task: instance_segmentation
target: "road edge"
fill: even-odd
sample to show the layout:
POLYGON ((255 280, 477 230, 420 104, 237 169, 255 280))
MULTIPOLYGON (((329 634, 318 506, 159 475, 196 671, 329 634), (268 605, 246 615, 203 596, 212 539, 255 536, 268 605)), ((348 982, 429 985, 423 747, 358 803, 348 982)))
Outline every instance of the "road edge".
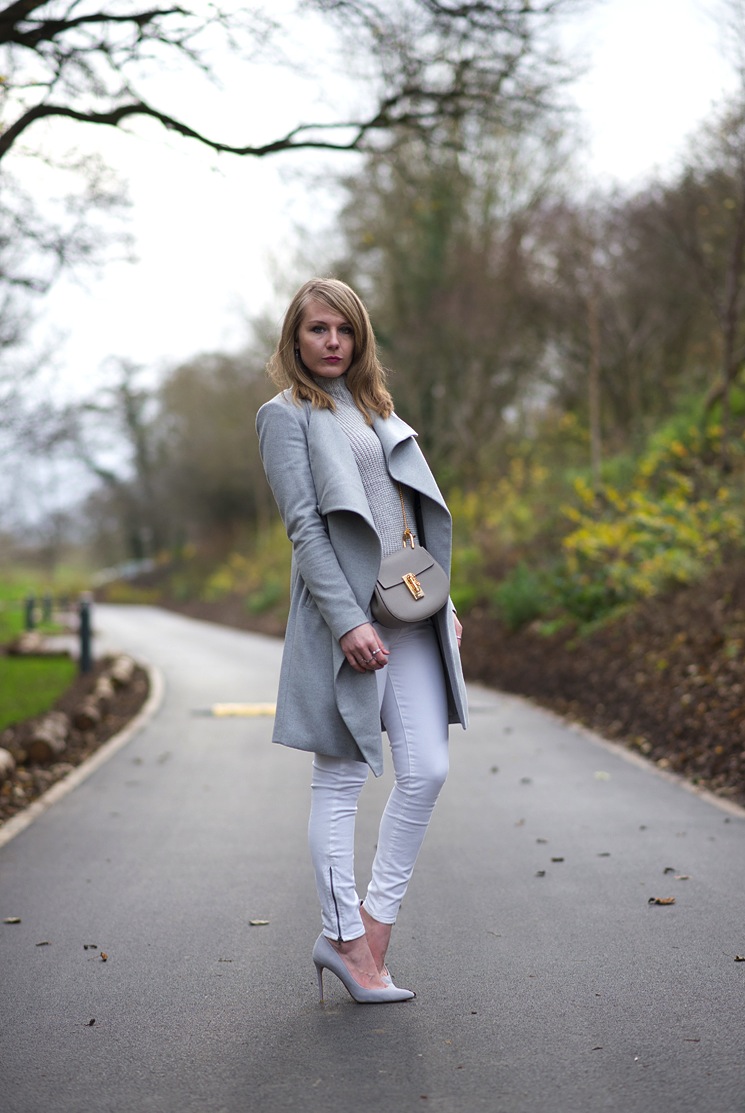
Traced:
POLYGON ((160 669, 138 660, 138 665, 148 674, 149 694, 141 709, 123 729, 105 742, 87 758, 35 800, 22 812, 8 820, 0 829, 0 849, 9 842, 66 795, 81 784, 140 732, 160 708, 165 692, 165 682, 160 669))
POLYGON ((610 752, 641 769, 662 778, 734 817, 745 819, 745 807, 728 800, 706 788, 695 784, 683 775, 661 767, 644 755, 636 752, 623 743, 608 739, 593 729, 542 704, 534 698, 504 691, 478 682, 466 682, 470 690, 476 692, 480 690, 496 696, 501 699, 526 705, 546 715, 576 734, 580 735, 597 746, 610 752))

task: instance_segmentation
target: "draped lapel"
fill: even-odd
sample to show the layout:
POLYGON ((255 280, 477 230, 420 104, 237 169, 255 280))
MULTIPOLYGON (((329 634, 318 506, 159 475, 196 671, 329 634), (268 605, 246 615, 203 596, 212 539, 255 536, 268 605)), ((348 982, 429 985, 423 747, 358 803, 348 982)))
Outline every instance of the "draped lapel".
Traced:
POLYGON ((308 445, 310 462, 320 510, 323 515, 340 510, 351 511, 360 515, 374 529, 368 502, 356 462, 349 441, 330 410, 309 407, 308 445))
MULTIPOLYGON (((341 510, 351 511, 358 514, 374 529, 374 525, 365 491, 349 441, 331 410, 309 407, 308 441, 310 461, 320 510, 324 515, 341 510)), ((376 416, 373 427, 381 443, 389 472, 393 479, 418 491, 446 509, 446 503, 418 446, 416 431, 395 414, 386 419, 376 416)))
POLYGON ((429 468, 417 444, 417 434, 415 430, 395 414, 387 419, 375 418, 374 428, 382 444, 389 472, 393 479, 418 491, 446 509, 446 503, 429 468))

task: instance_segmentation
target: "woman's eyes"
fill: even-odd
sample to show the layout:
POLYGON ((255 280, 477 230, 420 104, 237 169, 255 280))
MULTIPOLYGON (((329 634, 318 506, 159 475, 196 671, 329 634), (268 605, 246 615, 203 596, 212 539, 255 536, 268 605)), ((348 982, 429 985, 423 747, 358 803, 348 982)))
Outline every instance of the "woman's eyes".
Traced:
MULTIPOLYGON (((338 331, 347 335, 353 335, 353 330, 351 326, 341 326, 338 331)), ((326 330, 326 326, 320 325, 311 326, 311 331, 315 333, 320 333, 326 330)))

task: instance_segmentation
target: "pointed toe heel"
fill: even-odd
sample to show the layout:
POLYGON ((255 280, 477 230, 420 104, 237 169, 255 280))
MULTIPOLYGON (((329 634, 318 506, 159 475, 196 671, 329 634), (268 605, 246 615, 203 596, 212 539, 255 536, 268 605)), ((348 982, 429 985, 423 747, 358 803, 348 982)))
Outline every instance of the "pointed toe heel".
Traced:
POLYGON ((312 958, 317 970, 320 1002, 323 1003, 323 970, 328 969, 340 980, 354 1000, 359 1003, 376 1003, 399 1002, 413 999, 416 995, 413 991, 395 986, 391 980, 384 988, 369 989, 359 984, 346 966, 341 956, 331 944, 327 937, 321 934, 314 945, 312 958))

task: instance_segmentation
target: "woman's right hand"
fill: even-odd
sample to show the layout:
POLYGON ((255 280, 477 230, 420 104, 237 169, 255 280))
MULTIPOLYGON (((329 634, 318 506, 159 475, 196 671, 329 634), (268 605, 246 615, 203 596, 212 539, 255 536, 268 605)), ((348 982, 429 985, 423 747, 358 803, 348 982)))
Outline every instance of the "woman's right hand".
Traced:
POLYGON ((371 623, 366 623, 350 630, 341 637, 340 644, 348 662, 354 670, 360 673, 377 670, 385 667, 389 653, 386 647, 382 645, 371 623))

